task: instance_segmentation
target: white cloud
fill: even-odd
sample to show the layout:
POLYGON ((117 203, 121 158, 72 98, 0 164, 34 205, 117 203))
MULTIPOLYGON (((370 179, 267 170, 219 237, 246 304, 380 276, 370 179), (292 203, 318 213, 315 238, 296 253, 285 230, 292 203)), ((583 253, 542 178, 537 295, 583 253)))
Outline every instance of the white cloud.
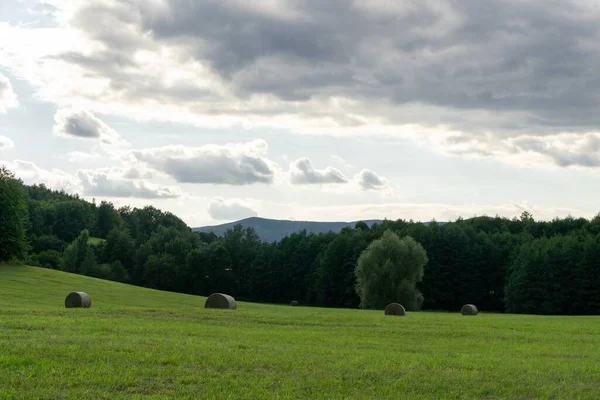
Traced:
POLYGON ((161 199, 178 198, 184 193, 177 187, 156 185, 138 178, 147 177, 147 172, 134 172, 135 168, 102 168, 94 170, 79 170, 75 176, 59 169, 54 168, 49 170, 38 167, 34 162, 19 160, 4 163, 19 178, 23 180, 25 184, 44 184, 48 187, 55 190, 64 190, 69 193, 87 196, 114 197, 146 199, 161 199), (127 179, 133 175, 137 176, 137 179, 127 179))
POLYGON ((258 183, 272 183, 276 172, 276 164, 267 158, 268 144, 261 139, 246 143, 233 143, 222 145, 216 145, 212 144, 199 147, 170 146, 132 151, 135 158, 153 168, 163 172, 181 183, 210 184, 244 185, 258 183))
POLYGON ((364 190, 381 190, 387 188, 388 184, 387 179, 381 177, 371 170, 369 169, 364 169, 356 175, 356 178, 360 187, 364 190))
POLYGON ((101 155, 97 153, 93 153, 77 151, 72 151, 61 157, 65 159, 70 162, 77 162, 88 161, 101 158, 101 155))
POLYGON ((594 168, 600 167, 600 133, 589 133, 584 135, 570 134, 555 135, 544 138, 523 136, 508 142, 512 145, 511 152, 521 155, 526 154, 532 154, 542 157, 560 167, 565 167, 572 166, 594 168))
POLYGON ((209 215, 214 219, 227 221, 238 220, 250 217, 253 217, 259 215, 251 207, 241 200, 232 199, 226 200, 220 197, 217 197, 211 201, 207 210, 209 215))
POLYGON ((128 179, 151 179, 153 178, 153 174, 151 171, 147 170, 142 170, 138 167, 130 167, 125 170, 124 170, 122 174, 123 178, 128 179))
POLYGON ((328 167, 320 170, 313 168, 311 161, 307 158, 301 158, 290 164, 290 182, 293 184, 342 184, 348 182, 347 178, 337 169, 332 167, 328 167))
POLYGON ((48 187, 55 190, 63 190, 68 193, 74 194, 81 191, 81 186, 79 180, 75 177, 59 169, 55 169, 47 170, 39 167, 32 162, 20 160, 14 160, 16 161, 6 163, 7 167, 19 178, 22 179, 25 184, 44 184, 48 187))
POLYGON ((330 157, 332 161, 342 168, 348 170, 355 168, 354 166, 347 161, 342 157, 334 154, 330 157))
POLYGON ((14 148, 14 142, 9 138, 4 136, 0 136, 0 151, 14 148))
POLYGON ((179 197, 182 193, 180 189, 175 187, 161 186, 145 182, 142 180, 130 180, 124 178, 131 170, 125 171, 118 169, 100 169, 96 170, 79 170, 77 174, 83 188, 83 193, 88 196, 119 197, 132 197, 146 199, 173 198, 179 197))
POLYGON ((12 85, 7 77, 0 73, 0 113, 4 113, 10 108, 18 106, 17 96, 13 89, 12 85))
POLYGON ((55 115, 55 124, 52 131, 54 135, 68 138, 91 139, 98 139, 102 144, 115 145, 125 144, 119 134, 90 112, 84 109, 68 108, 58 109, 55 115))
POLYGON ((580 133, 564 133, 544 136, 526 135, 505 138, 495 136, 491 134, 480 136, 457 132, 446 135, 440 135, 429 143, 439 151, 451 156, 475 158, 492 158, 505 163, 520 166, 528 166, 596 168, 600 167, 600 133, 596 132, 580 133))

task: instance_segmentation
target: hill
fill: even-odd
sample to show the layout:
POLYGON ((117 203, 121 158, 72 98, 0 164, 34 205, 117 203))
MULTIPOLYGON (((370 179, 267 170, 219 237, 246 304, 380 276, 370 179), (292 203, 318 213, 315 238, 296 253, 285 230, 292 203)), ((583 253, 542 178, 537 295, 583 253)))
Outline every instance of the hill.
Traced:
POLYGON ((58 271, 31 267, 0 265, 0 398, 34 398, 123 399, 136 398, 253 399, 262 398, 307 399, 375 398, 379 399, 416 398, 512 398, 597 399, 600 395, 597 377, 600 360, 600 337, 596 334, 600 317, 548 317, 486 313, 466 318, 457 313, 410 313, 405 317, 385 317, 381 311, 280 306, 239 302, 237 310, 203 309, 205 298, 136 287, 58 271), (86 291, 92 298, 91 309, 64 309, 64 297, 72 290, 86 291))
POLYGON ((186 307, 192 307, 203 308, 205 297, 180 294, 140 287, 117 282, 48 269, 35 267, 4 265, 0 265, 0 285, 2 289, 0 296, 0 309, 16 307, 22 307, 57 310, 64 306, 64 300, 67 294, 72 291, 84 291, 92 297, 92 309, 103 308, 166 308, 180 304, 186 307))
MULTIPOLYGON (((235 225, 240 224, 245 228, 252 227, 263 241, 268 242, 278 241, 291 234, 305 230, 308 234, 313 233, 317 234, 331 232, 339 233, 344 227, 353 227, 359 221, 349 222, 329 222, 307 221, 279 220, 256 217, 252 217, 233 222, 219 225, 193 228, 194 231, 201 232, 214 233, 218 236, 223 236, 227 230, 232 229, 235 225)), ((376 223, 381 223, 383 220, 366 220, 364 221, 369 227, 376 223)))

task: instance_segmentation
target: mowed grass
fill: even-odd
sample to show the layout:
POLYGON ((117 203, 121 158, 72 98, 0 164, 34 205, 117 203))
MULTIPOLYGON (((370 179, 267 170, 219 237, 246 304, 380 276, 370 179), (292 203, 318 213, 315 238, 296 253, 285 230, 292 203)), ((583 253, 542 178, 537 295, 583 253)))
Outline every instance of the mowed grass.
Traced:
POLYGON ((205 298, 151 290, 39 268, 16 266, 0 266, 0 399, 169 399, 173 398, 196 399, 593 399, 600 399, 600 317, 555 317, 485 314, 466 318, 457 313, 410 313, 405 317, 385 317, 382 311, 330 309, 238 303, 238 311, 203 309, 205 298), (64 298, 71 291, 86 291, 92 298, 91 309, 65 309, 64 298))

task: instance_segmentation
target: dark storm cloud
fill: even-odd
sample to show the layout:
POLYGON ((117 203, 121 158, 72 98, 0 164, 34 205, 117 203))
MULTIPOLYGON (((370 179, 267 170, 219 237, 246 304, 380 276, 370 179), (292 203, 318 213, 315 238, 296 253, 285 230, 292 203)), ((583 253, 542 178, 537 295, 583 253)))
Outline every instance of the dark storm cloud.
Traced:
MULTIPOLYGON (((473 132, 488 130, 512 132, 526 131, 541 135, 566 130, 586 130, 600 123, 600 44, 599 11, 579 1, 500 0, 493 2, 470 0, 425 0, 415 4, 380 0, 331 0, 324 2, 301 0, 255 2, 224 0, 143 2, 139 0, 125 0, 108 7, 92 1, 75 14, 72 23, 106 46, 106 54, 100 54, 98 59, 71 54, 63 59, 108 77, 116 90, 125 90, 131 98, 149 96, 198 104, 206 100, 207 93, 200 89, 178 91, 149 83, 149 79, 129 79, 120 66, 140 63, 133 59, 133 49, 172 46, 181 61, 195 60, 213 69, 240 100, 259 93, 271 94, 286 102, 302 103, 312 98, 344 97, 373 106, 360 111, 376 114, 389 123, 444 124, 473 132), (434 107, 429 115, 413 116, 394 112, 394 107, 407 104, 434 107), (490 114, 475 118, 474 113, 490 114)), ((330 115, 338 122, 350 116, 330 115)), ((273 113, 294 112, 290 109, 273 113)), ((209 111, 219 113, 218 107, 209 111)))

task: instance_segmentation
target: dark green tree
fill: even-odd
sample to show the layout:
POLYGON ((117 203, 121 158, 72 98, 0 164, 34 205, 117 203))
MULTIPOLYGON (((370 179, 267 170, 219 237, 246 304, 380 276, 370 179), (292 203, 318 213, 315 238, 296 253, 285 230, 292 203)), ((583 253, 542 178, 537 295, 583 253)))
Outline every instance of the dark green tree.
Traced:
POLYGON ((43 235, 41 236, 33 236, 31 240, 30 247, 31 245, 30 251, 33 253, 39 253, 45 251, 52 250, 56 251, 60 253, 65 249, 67 244, 53 235, 43 235))
POLYGON ((64 271, 75 273, 79 273, 79 267, 78 256, 79 252, 78 245, 76 241, 75 241, 68 245, 63 253, 63 257, 62 264, 64 271))
POLYGON ((243 229, 245 228, 238 224, 226 232, 223 239, 231 260, 232 275, 235 283, 233 292, 240 298, 247 297, 249 292, 249 280, 252 266, 256 257, 261 244, 261 240, 252 227, 243 229))
POLYGON ((129 280, 129 276, 127 271, 123 266, 121 262, 117 260, 118 261, 113 261, 110 265, 112 278, 111 279, 118 282, 128 282, 129 280))
POLYGON ((67 242, 70 242, 79 236, 82 230, 92 228, 95 218, 95 213, 92 205, 78 200, 68 200, 70 201, 59 202, 55 205, 56 215, 56 223, 53 230, 55 235, 60 239, 67 242))
POLYGON ((359 229, 365 231, 369 230, 369 226, 364 222, 363 221, 359 221, 355 223, 355 229, 359 229))
POLYGON ((123 267, 130 273, 132 272, 134 264, 134 259, 136 250, 134 241, 127 229, 121 229, 117 228, 112 230, 108 235, 104 244, 103 253, 101 258, 102 262, 111 263, 119 261, 122 267, 123 267))
POLYGON ((62 254, 55 250, 48 250, 40 252, 37 256, 39 266, 46 268, 59 270, 62 269, 62 254))
POLYGON ((356 280, 355 271, 358 259, 362 251, 367 247, 368 243, 367 237, 363 231, 348 229, 338 235, 327 247, 318 258, 319 266, 317 304, 326 306, 337 307, 356 307, 360 304, 360 299, 356 292, 355 287, 356 280))
POLYGON ((97 276, 98 263, 94 252, 91 246, 85 244, 86 251, 83 260, 79 269, 80 273, 90 276, 97 276))
POLYGON ((112 203, 102 201, 99 207, 98 207, 96 224, 94 232, 96 237, 105 238, 112 230, 121 228, 124 224, 123 220, 119 213, 115 209, 112 203))
POLYGON ((15 178, 14 174, 5 167, 0 165, 0 261, 7 261, 14 257, 21 258, 25 256, 28 246, 25 227, 28 220, 28 211, 23 189, 22 182, 15 178))
POLYGON ((506 307, 508 312, 534 314, 556 314, 560 315, 583 314, 591 314, 600 312, 598 297, 600 293, 597 286, 600 282, 598 278, 599 264, 597 257, 600 253, 598 238, 583 231, 579 231, 564 235, 558 235, 548 238, 544 237, 524 242, 510 267, 506 291, 506 307))
POLYGON ((93 254, 93 251, 88 244, 89 237, 89 233, 87 230, 83 230, 77 238, 67 246, 63 254, 63 262, 62 264, 65 271, 75 273, 82 273, 82 265, 90 250, 93 254))
POLYGON ((175 273, 177 262, 175 257, 170 254, 162 253, 160 254, 154 254, 149 257, 144 265, 143 278, 144 286, 165 290, 173 290, 172 286, 175 279, 176 278, 175 273))

